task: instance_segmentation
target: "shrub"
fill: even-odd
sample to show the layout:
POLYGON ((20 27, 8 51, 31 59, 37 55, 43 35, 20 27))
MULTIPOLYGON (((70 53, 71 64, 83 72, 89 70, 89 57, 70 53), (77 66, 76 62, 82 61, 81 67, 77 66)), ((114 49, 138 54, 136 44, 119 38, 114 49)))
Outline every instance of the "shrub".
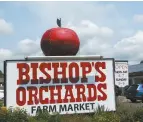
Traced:
POLYGON ((75 114, 71 115, 62 115, 62 117, 61 122, 92 122, 92 116, 89 116, 85 114, 75 114))
POLYGON ((47 112, 46 111, 37 113, 36 116, 29 116, 25 110, 24 109, 20 109, 16 108, 12 111, 11 109, 6 109, 6 107, 1 107, 0 110, 0 122, 143 122, 143 108, 141 107, 138 108, 134 106, 131 105, 133 104, 126 105, 128 104, 117 104, 117 111, 115 112, 107 112, 107 108, 106 110, 104 106, 98 106, 98 107, 94 114, 80 114, 64 115, 60 115, 56 113, 53 115, 51 115, 47 112))
POLYGON ((4 103, 1 99, 0 101, 0 106, 1 108, 4 104, 4 103))
POLYGON ((137 109, 137 107, 129 103, 130 104, 118 103, 117 105, 117 109, 116 113, 120 116, 120 122, 135 122, 134 119, 133 115, 134 113, 137 109))
POLYGON ((143 122, 143 108, 139 108, 134 112, 133 116, 135 121, 142 122, 143 122))
POLYGON ((27 112, 23 109, 15 108, 13 111, 9 110, 7 111, 6 122, 28 122, 28 116, 27 112))
POLYGON ((37 116, 31 117, 29 117, 29 122, 61 122, 61 116, 59 114, 51 115, 47 112, 45 111, 43 112, 39 112, 35 115, 37 116))
POLYGON ((29 122, 38 122, 38 120, 37 120, 33 117, 29 116, 28 121, 29 122))
POLYGON ((49 121, 50 122, 62 122, 61 119, 61 115, 57 114, 50 116, 49 121))
POLYGON ((45 111, 43 112, 38 112, 34 118, 36 118, 34 119, 40 121, 43 120, 47 120, 48 121, 50 117, 49 113, 45 111))
POLYGON ((12 112, 9 108, 8 111, 5 107, 1 107, 0 112, 0 122, 28 122, 28 116, 25 110, 21 109, 17 109, 17 108, 13 111, 12 112))
POLYGON ((94 115, 93 118, 93 122, 120 122, 120 118, 116 113, 112 112, 108 112, 107 109, 106 110, 104 106, 98 106, 97 110, 96 110, 94 115))
POLYGON ((6 122, 7 115, 7 111, 5 107, 1 107, 0 110, 0 122, 6 122))
POLYGON ((119 112, 119 110, 117 113, 120 117, 120 122, 134 122, 133 113, 128 111, 124 109, 123 110, 119 112))
POLYGON ((93 118, 93 122, 120 122, 120 118, 116 113, 108 112, 100 112, 102 113, 95 114, 93 118))

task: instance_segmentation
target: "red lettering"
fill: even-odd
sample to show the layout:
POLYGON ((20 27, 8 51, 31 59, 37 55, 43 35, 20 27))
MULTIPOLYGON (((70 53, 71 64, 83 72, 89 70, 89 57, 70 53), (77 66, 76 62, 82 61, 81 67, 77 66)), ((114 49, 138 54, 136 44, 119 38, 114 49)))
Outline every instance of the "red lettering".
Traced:
POLYGON ((81 84, 75 85, 75 88, 76 92, 73 92, 73 85, 66 85, 65 87, 65 91, 63 91, 62 86, 63 85, 57 86, 41 86, 40 88, 34 87, 36 86, 27 87, 27 92, 26 89, 23 87, 19 87, 16 91, 16 101, 17 105, 22 106, 26 105, 24 104, 30 105, 39 104, 52 104, 63 103, 78 102, 95 101, 103 101, 107 100, 107 93, 106 95, 107 86, 104 82, 104 85, 103 83, 101 84, 96 84, 98 85, 92 84, 87 84, 87 88, 85 85, 81 84), (87 93, 86 91, 87 89, 87 93), (62 97, 63 95, 63 99, 62 97), (58 98, 55 98, 56 97, 58 98))
POLYGON ((38 84, 37 73, 38 63, 31 63, 32 72, 32 76, 33 76, 31 80, 31 84, 38 84))
POLYGON ((95 101, 97 97, 97 90, 95 85, 93 84, 89 84, 87 85, 88 91, 88 96, 87 101, 95 101), (92 96, 92 94, 93 94, 93 95, 92 96))
POLYGON ((53 86, 51 86, 49 87, 50 93, 50 99, 51 97, 50 102, 51 104, 58 103, 62 103, 61 94, 62 86, 55 86, 57 87, 53 86), (56 87, 57 93, 54 92, 54 91, 56 87), (56 99, 53 97, 58 96, 58 99, 56 99))
POLYGON ((17 105, 21 106, 25 105, 26 101, 26 91, 24 87, 19 87, 18 89, 17 87, 16 94, 16 101, 17 105), (21 99, 20 100, 20 98, 21 98, 21 99))
POLYGON ((46 70, 46 69, 51 70, 51 63, 41 63, 39 67, 40 71, 46 76, 45 80, 43 77, 39 77, 40 83, 41 84, 48 83, 46 84, 50 83, 51 79, 50 73, 49 75, 46 70))
POLYGON ((18 63, 17 66, 19 74, 19 79, 17 81, 17 85, 26 84, 29 82, 30 78, 29 74, 28 74, 30 70, 29 65, 26 63, 18 63), (22 77, 25 76, 25 79, 22 77), (26 71, 23 71, 24 70, 26 71))
POLYGON ((66 92, 65 90, 65 96, 63 102, 66 103, 71 102, 75 102, 75 100, 72 89, 73 89, 73 85, 66 85, 65 88, 66 92), (70 97, 70 99, 67 98, 70 97))
POLYGON ((105 101, 107 99, 107 95, 106 94, 103 90, 103 89, 106 90, 107 89, 107 85, 105 83, 103 84, 98 84, 97 88, 98 90, 102 95, 103 96, 99 95, 98 96, 98 101, 105 101))
POLYGON ((44 99, 43 96, 43 92, 45 92, 43 91, 48 92, 48 87, 40 87, 39 90, 39 99, 41 104, 48 104, 49 103, 49 99, 47 98, 44 99))
POLYGON ((54 70, 54 76, 53 83, 60 83, 60 81, 58 77, 58 75, 62 75, 61 82, 62 83, 67 83, 68 82, 66 78, 66 71, 67 63, 60 63, 60 66, 59 63, 52 63, 52 66, 54 70), (58 70, 59 67, 63 70, 61 71, 58 70))
POLYGON ((28 105, 33 105, 35 101, 35 104, 38 104, 39 102, 38 97, 37 99, 38 91, 37 87, 31 86, 26 88, 28 89, 27 90, 29 94, 28 97, 29 95, 29 100, 27 102, 28 105))
POLYGON ((70 63, 69 68, 69 79, 71 83, 77 83, 79 80, 79 68, 78 64, 73 62, 74 63, 70 63), (75 77, 73 77, 73 73, 75 73, 75 77), (73 71, 74 68, 75 71, 73 71))
POLYGON ((62 68, 63 73, 62 74, 61 83, 68 83, 68 79, 66 77, 66 73, 67 63, 60 63, 60 67, 62 68))
POLYGON ((77 95, 76 102, 85 102, 86 101, 85 90, 85 86, 83 85, 75 85, 75 87, 77 90, 77 95))
POLYGON ((88 78, 85 76, 92 71, 92 68, 90 63, 88 62, 81 62, 80 64, 82 68, 82 75, 81 82, 84 83, 88 82, 88 78))
POLYGON ((106 76, 100 69, 100 68, 105 69, 106 69, 106 65, 105 62, 98 62, 96 63, 95 64, 95 68, 98 73, 100 73, 101 77, 97 76, 95 76, 95 81, 98 82, 104 82, 106 80, 106 76))

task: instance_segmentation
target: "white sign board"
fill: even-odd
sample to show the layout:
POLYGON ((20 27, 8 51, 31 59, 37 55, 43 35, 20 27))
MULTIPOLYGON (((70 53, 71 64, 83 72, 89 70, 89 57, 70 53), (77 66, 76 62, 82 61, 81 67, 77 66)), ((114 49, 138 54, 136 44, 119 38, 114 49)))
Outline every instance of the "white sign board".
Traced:
POLYGON ((124 86, 129 85, 129 79, 128 76, 129 78, 128 73, 128 62, 126 61, 115 61, 115 84, 120 87, 126 87, 124 86))
POLYGON ((5 80, 6 84, 5 101, 7 108, 11 107, 18 107, 26 109, 30 115, 35 115, 39 111, 47 111, 51 114, 57 112, 60 114, 86 113, 90 113, 95 111, 99 105, 103 105, 110 111, 115 111, 116 109, 115 97, 114 84, 114 59, 109 59, 91 60, 87 58, 84 60, 61 60, 39 61, 28 61, 24 60, 6 61, 5 64, 5 70, 6 76, 5 80))

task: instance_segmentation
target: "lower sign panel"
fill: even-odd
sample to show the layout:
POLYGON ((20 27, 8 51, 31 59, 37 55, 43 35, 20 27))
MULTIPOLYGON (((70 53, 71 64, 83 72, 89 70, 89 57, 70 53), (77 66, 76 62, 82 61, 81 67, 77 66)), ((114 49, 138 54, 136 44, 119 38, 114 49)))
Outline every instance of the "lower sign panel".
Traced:
POLYGON ((24 60, 6 61, 5 64, 5 103, 7 108, 12 107, 14 108, 17 107, 26 109, 30 115, 34 115, 40 111, 46 111, 51 114, 55 113, 64 114, 85 113, 89 113, 93 112, 100 106, 104 106, 107 111, 115 111, 116 109, 115 95, 114 86, 114 59, 90 60, 84 59, 86 60, 81 60, 63 60, 41 61, 28 61, 24 60))

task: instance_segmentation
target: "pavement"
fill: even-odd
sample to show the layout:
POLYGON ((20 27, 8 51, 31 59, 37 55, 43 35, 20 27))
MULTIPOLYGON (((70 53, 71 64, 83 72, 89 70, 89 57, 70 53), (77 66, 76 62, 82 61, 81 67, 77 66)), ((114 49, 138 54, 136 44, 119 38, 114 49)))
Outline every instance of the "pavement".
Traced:
POLYGON ((123 96, 118 96, 118 98, 117 98, 119 102, 123 103, 130 102, 132 102, 128 99, 127 99, 123 96))
POLYGON ((122 103, 126 106, 132 107, 130 106, 135 107, 143 107, 143 103, 140 101, 136 101, 138 102, 133 103, 129 100, 127 99, 123 96, 118 96, 117 101, 118 99, 119 103, 122 103))

